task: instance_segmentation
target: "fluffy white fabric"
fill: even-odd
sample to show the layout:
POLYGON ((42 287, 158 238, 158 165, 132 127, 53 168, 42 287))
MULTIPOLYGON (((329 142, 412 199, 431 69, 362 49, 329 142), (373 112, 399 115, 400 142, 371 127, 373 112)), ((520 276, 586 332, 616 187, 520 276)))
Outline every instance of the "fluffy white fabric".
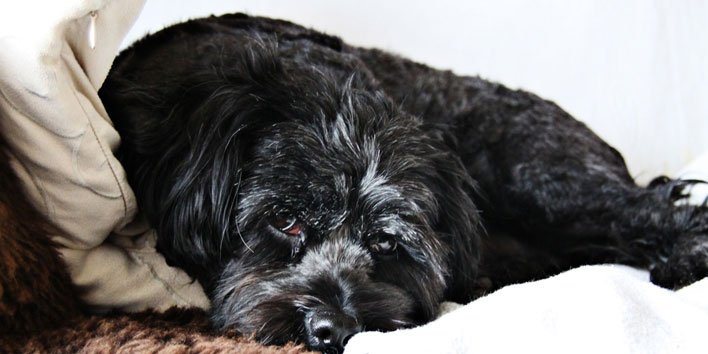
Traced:
POLYGON ((369 353, 591 353, 704 353, 708 351, 708 338, 705 333, 708 323, 708 278, 675 292, 660 288, 649 282, 647 272, 616 265, 581 267, 541 281, 509 286, 451 312, 424 326, 389 333, 367 332, 353 336, 346 349, 345 354, 369 353))

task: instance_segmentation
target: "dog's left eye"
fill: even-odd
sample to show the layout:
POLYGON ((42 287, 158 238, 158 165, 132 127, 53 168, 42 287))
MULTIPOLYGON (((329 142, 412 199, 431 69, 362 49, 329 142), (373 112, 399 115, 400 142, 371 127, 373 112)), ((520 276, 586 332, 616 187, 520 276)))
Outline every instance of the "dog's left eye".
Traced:
POLYGON ((271 220, 271 225, 283 233, 289 236, 298 237, 302 232, 302 227, 297 218, 292 217, 288 217, 276 216, 271 220))

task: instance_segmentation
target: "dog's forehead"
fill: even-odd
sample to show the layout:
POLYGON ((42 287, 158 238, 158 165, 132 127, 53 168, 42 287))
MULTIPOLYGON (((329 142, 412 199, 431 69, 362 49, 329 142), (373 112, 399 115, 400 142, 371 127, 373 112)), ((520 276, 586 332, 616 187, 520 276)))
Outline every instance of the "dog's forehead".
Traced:
POLYGON ((393 127, 380 126, 370 127, 380 122, 361 122, 368 117, 353 117, 338 113, 335 118, 324 123, 322 129, 305 129, 313 141, 318 141, 315 147, 296 144, 290 148, 294 154, 297 150, 310 158, 298 159, 291 162, 305 164, 299 170, 302 174, 299 178, 307 181, 310 198, 327 204, 330 216, 336 216, 340 223, 345 216, 355 220, 375 221, 390 220, 390 214, 413 214, 421 212, 420 199, 433 198, 423 182, 416 178, 415 174, 409 172, 422 164, 420 157, 414 157, 405 150, 405 143, 400 139, 414 139, 408 134, 394 134, 385 130, 393 127))
POLYGON ((245 196, 249 204, 262 204, 264 209, 293 214, 304 219, 312 218, 310 223, 320 225, 323 230, 333 228, 347 220, 367 228, 373 224, 386 225, 385 220, 393 220, 392 215, 400 217, 415 216, 425 209, 431 212, 436 202, 425 178, 433 167, 429 159, 430 147, 418 127, 419 121, 400 112, 380 95, 348 91, 341 96, 326 95, 316 104, 306 97, 301 99, 295 110, 259 133, 251 167, 252 180, 257 180, 258 193, 245 196), (263 199, 259 202, 250 203, 256 199, 263 199))

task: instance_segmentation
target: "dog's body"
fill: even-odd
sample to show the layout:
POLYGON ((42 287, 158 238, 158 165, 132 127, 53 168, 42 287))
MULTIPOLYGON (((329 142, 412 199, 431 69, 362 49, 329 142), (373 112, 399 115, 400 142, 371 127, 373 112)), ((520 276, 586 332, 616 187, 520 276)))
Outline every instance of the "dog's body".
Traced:
POLYGON ((200 281, 212 299, 214 324, 253 334, 268 344, 300 339, 316 349, 340 348, 351 334, 364 329, 390 330, 431 320, 440 301, 446 299, 463 302, 510 283, 539 278, 585 263, 618 262, 651 268, 654 282, 669 287, 682 286, 708 274, 708 224, 706 207, 673 206, 682 184, 669 180, 644 189, 633 183, 620 154, 551 102, 474 77, 458 77, 380 51, 351 47, 334 38, 282 21, 233 15, 186 22, 145 38, 119 56, 100 94, 124 141, 119 153, 144 214, 158 231, 160 251, 200 281))

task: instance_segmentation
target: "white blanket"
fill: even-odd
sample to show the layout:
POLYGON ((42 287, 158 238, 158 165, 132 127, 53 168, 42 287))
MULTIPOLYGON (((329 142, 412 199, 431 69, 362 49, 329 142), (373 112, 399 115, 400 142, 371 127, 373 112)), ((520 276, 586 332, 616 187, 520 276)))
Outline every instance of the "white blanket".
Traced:
POLYGON ((708 278, 675 292, 660 288, 649 282, 647 272, 616 265, 581 267, 541 281, 509 286, 444 315, 435 321, 420 327, 387 333, 367 332, 354 336, 347 345, 345 354, 372 353, 631 353, 708 353, 708 278))

